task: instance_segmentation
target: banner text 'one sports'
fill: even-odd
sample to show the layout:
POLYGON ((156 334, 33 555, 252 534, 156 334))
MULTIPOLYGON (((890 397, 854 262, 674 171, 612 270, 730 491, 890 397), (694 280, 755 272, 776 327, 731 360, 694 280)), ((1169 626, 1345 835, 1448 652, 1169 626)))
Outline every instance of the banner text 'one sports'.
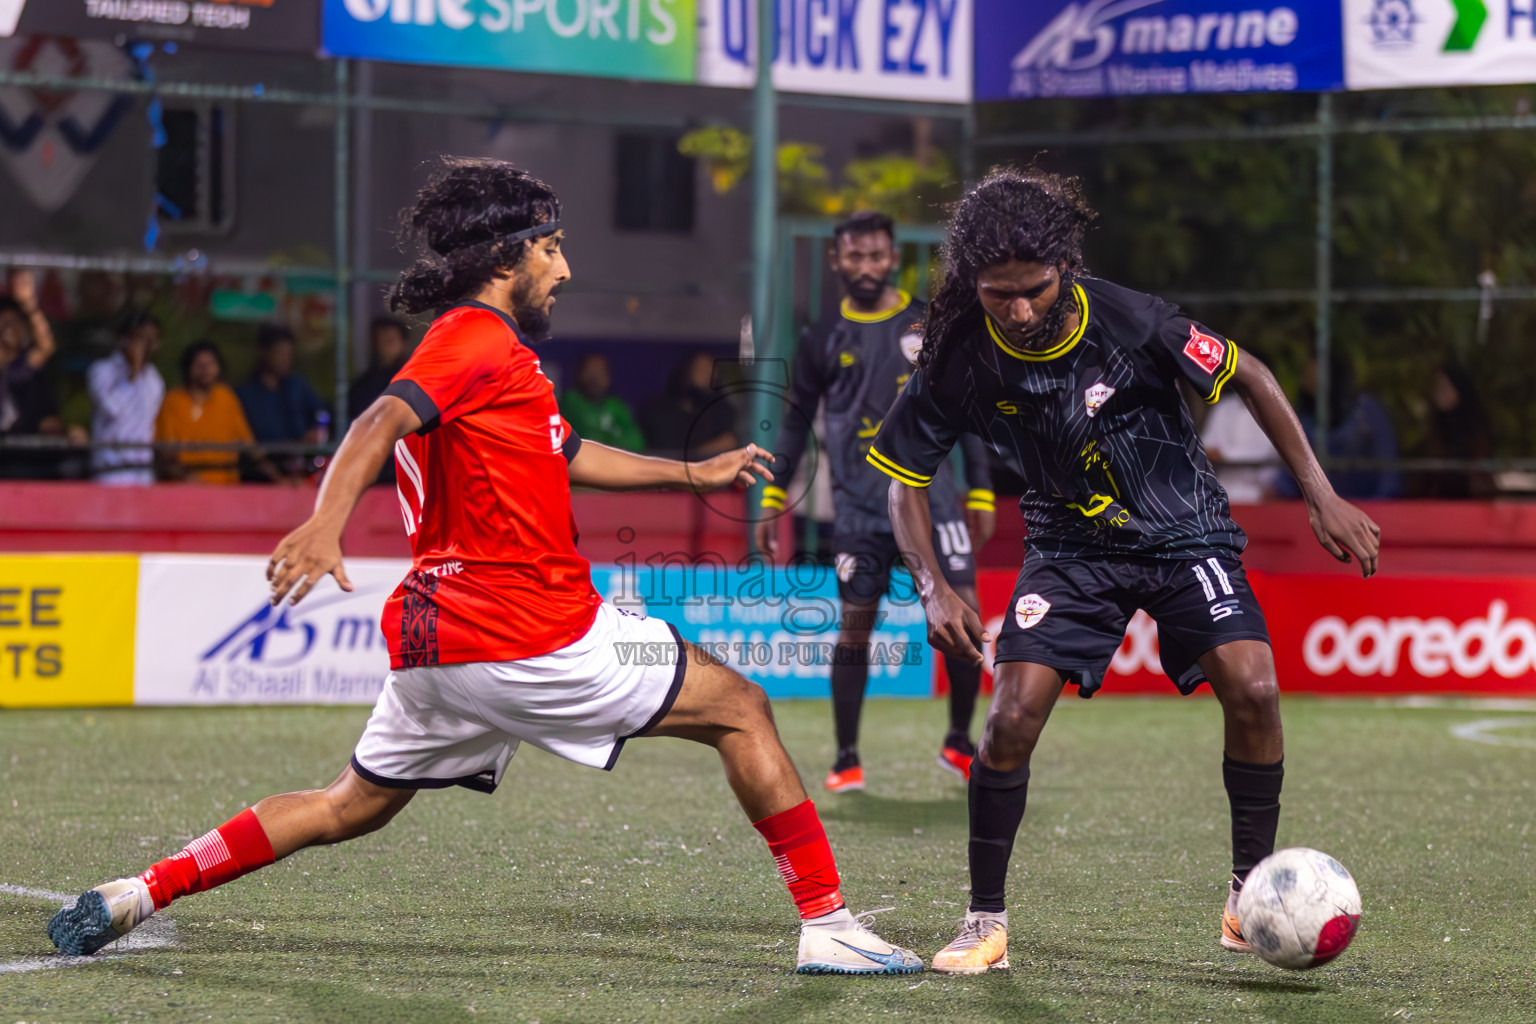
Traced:
POLYGON ((330 55, 412 63, 463 65, 499 69, 683 82, 694 80, 697 14, 694 0, 323 0, 322 47, 330 55))

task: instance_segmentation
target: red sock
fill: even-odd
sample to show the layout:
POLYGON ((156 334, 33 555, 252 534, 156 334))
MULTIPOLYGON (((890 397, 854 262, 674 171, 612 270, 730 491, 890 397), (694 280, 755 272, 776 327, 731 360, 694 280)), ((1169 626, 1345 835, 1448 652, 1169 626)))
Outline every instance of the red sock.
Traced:
POLYGON ((273 863, 276 858, 269 839, 253 811, 249 808, 216 829, 195 840, 179 853, 154 864, 140 877, 147 885, 156 910, 162 909, 181 896, 208 890, 273 863))
POLYGON ((755 822, 755 826, 765 839, 803 919, 817 918, 840 909, 845 905, 839 890, 840 879, 826 835, 812 802, 808 799, 798 806, 755 822))

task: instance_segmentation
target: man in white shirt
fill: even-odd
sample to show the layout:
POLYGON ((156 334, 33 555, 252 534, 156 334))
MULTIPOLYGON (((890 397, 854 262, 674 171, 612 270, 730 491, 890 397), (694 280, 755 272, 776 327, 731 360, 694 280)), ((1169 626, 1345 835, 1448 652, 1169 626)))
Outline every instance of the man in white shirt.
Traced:
POLYGON ((94 448, 92 454, 93 476, 102 483, 118 485, 145 485, 154 483, 152 444, 156 419, 165 391, 163 379, 150 360, 160 340, 160 321, 145 311, 135 311, 126 318, 119 331, 119 351, 92 364, 87 373, 88 390, 94 408, 92 431, 95 442, 142 442, 143 448, 94 448))
POLYGON ((1226 491, 1231 504, 1256 504, 1273 498, 1282 469, 1279 455, 1240 397, 1230 390, 1212 407, 1201 429, 1201 438, 1218 480, 1226 491))

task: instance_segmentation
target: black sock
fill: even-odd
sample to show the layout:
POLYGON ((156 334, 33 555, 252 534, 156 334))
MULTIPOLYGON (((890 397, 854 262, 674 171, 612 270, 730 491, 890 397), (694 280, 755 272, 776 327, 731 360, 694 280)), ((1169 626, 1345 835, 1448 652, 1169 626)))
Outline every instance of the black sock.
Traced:
POLYGON ((1223 760, 1223 778, 1231 806, 1234 888, 1240 890, 1249 872, 1258 862, 1271 854, 1274 850, 1280 807, 1279 799, 1284 777, 1283 760, 1269 765, 1253 764, 1237 761, 1228 756, 1223 760))
POLYGON ((961 662, 958 658, 946 657, 945 664, 949 682, 949 709, 950 717, 949 730, 952 735, 960 735, 969 739, 971 724, 981 681, 981 666, 961 662))
POLYGON ((860 720, 868 674, 869 644, 839 644, 835 649, 831 675, 831 687, 836 743, 840 750, 857 748, 860 720))
POLYGON ((1027 788, 1030 773, 1028 763, 1007 773, 990 769, 978 759, 972 763, 968 792, 970 830, 969 862, 972 891, 970 910, 999 913, 1005 910, 1004 894, 1008 866, 1015 837, 1025 811, 1027 788))

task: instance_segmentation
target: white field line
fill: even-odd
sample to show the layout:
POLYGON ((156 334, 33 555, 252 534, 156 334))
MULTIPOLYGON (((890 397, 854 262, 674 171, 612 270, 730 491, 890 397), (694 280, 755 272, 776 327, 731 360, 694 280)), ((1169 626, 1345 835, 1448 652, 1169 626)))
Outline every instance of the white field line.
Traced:
POLYGON ((1447 697, 1419 695, 1399 698, 1383 698, 1374 702, 1380 707, 1415 709, 1497 711, 1536 712, 1536 699, 1447 697))
MULTIPOLYGON (((56 954, 20 958, 16 961, 0 962, 0 974, 15 973, 65 968, 121 958, 141 951, 172 946, 176 943, 176 930, 174 921, 157 913, 128 935, 107 946, 96 955, 75 957, 56 954)), ((73 905, 75 897, 67 894, 15 885, 0 883, 0 893, 51 902, 60 906, 73 905)))
POLYGON ((1508 717, 1487 719, 1451 726, 1450 731, 1453 736, 1470 741, 1494 746, 1536 748, 1536 737, 1502 736, 1497 734, 1497 730, 1504 729, 1536 726, 1536 718, 1526 717, 1508 717))

